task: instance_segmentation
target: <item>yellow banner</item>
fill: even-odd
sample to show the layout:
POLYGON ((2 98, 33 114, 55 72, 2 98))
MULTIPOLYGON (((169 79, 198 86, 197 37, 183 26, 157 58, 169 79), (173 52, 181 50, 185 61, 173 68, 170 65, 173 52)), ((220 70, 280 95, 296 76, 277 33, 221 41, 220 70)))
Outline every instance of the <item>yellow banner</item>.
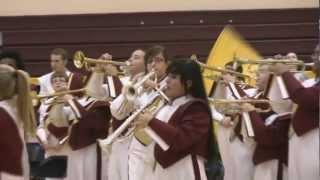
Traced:
MULTIPOLYGON (((241 58, 253 60, 261 59, 260 54, 243 39, 240 34, 235 31, 236 30, 229 25, 227 25, 220 34, 211 51, 207 60, 207 65, 210 66, 225 68, 224 67, 225 64, 231 61, 235 58, 241 58)), ((257 67, 252 66, 248 65, 243 65, 243 73, 246 74, 251 75, 251 77, 255 77, 255 71, 257 67)), ((214 81, 208 78, 204 78, 204 82, 206 90, 208 96, 213 86, 214 81)), ((209 76, 213 75, 217 73, 209 70, 204 70, 203 77, 209 76)), ((250 80, 249 84, 254 84, 250 80)))

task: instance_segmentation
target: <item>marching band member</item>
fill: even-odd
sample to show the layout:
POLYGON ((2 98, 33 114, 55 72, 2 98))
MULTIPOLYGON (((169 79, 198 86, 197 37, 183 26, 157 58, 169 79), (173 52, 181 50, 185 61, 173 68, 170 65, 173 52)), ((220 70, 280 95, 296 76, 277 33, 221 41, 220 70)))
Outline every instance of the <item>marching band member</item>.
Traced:
MULTIPOLYGON (((279 94, 281 93, 278 89, 278 84, 272 82, 272 76, 268 65, 260 65, 257 74, 257 87, 264 90, 264 97, 260 97, 257 99, 268 99, 273 101, 269 104, 272 109, 261 112, 256 112, 256 107, 248 103, 242 104, 242 110, 249 113, 250 118, 254 133, 254 137, 256 145, 253 155, 253 161, 255 165, 253 179, 258 180, 262 179, 267 180, 284 180, 288 179, 287 171, 288 151, 288 134, 292 113, 291 113, 293 106, 292 102, 287 100, 282 100, 279 94), (277 107, 275 103, 282 105, 277 107)), ((260 104, 255 105, 261 109, 266 109, 266 105, 260 104)))
MULTIPOLYGON (((103 99, 110 102, 120 95, 125 79, 127 79, 127 75, 119 78, 119 73, 118 68, 111 64, 96 64, 96 66, 92 68, 93 72, 89 76, 87 86, 95 87, 90 90, 89 94, 99 99, 103 99)), ((102 171, 102 179, 108 179, 109 176, 111 177, 109 179, 121 179, 117 177, 113 177, 113 174, 117 172, 116 170, 116 163, 124 163, 127 161, 110 160, 114 162, 109 162, 110 157, 111 159, 110 149, 102 146, 100 147, 103 149, 102 154, 102 169, 105 169, 105 171, 102 171), (110 163, 113 166, 109 166, 110 163)), ((103 53, 99 59, 108 60, 112 60, 112 55, 108 53, 103 53)), ((112 156, 114 157, 115 154, 119 153, 117 150, 112 156)), ((111 117, 111 125, 114 124, 111 117)), ((121 158, 126 156, 121 155, 121 158)), ((110 130, 111 128, 113 126, 110 126, 110 130)))
MULTIPOLYGON (((215 107, 220 114, 221 112, 220 120, 216 118, 221 125, 217 128, 217 139, 219 144, 219 148, 221 156, 225 170, 225 179, 246 179, 250 180, 253 176, 253 172, 254 168, 253 162, 251 161, 255 144, 254 144, 252 139, 248 137, 242 114, 237 107, 230 106, 226 106, 222 105, 215 107), (247 162, 244 165, 245 160, 247 162)), ((214 94, 214 98, 223 98, 231 100, 244 98, 247 97, 253 97, 258 94, 258 90, 249 86, 244 83, 242 78, 239 77, 237 78, 231 74, 227 73, 222 74, 223 80, 218 85, 214 94)), ((234 67, 234 63, 228 63, 224 66, 229 70, 235 70, 238 72, 242 72, 242 66, 234 67)))
POLYGON ((66 67, 68 60, 68 54, 66 50, 61 48, 55 48, 57 49, 53 49, 50 55, 50 62, 52 70, 52 72, 44 75, 38 78, 40 86, 40 90, 39 94, 42 95, 46 95, 54 93, 54 90, 51 83, 51 78, 52 74, 56 72, 59 73, 64 73, 68 75, 66 76, 70 76, 71 73, 66 67))
MULTIPOLYGON (((54 104, 55 101, 62 101, 61 97, 54 97, 42 102, 39 109, 40 119, 40 123, 37 130, 37 136, 41 144, 45 150, 46 157, 57 156, 57 155, 64 156, 69 156, 71 149, 68 143, 61 144, 59 143, 60 139, 66 135, 68 130, 69 123, 68 122, 68 117, 70 117, 72 113, 69 107, 68 111, 62 111, 67 109, 62 102, 54 104)), ((50 80, 53 88, 55 92, 61 92, 72 89, 76 89, 77 87, 75 82, 80 80, 74 80, 82 77, 78 74, 74 74, 70 75, 70 79, 65 73, 53 73, 50 80)), ((62 178, 46 178, 53 180, 64 179, 62 178)), ((70 165, 67 163, 67 169, 70 169, 70 165)))
MULTIPOLYGON (((104 98, 109 100, 110 101, 114 99, 119 95, 121 94, 122 84, 123 84, 119 76, 118 68, 111 64, 96 64, 95 66, 91 68, 92 73, 91 71, 88 76, 87 81, 88 83, 92 83, 93 86, 97 86, 96 88, 91 90, 90 94, 91 94, 100 99, 100 98, 104 98)), ((99 59, 106 60, 112 60, 112 55, 108 53, 105 53, 101 55, 99 59)))
POLYGON ((0 53, 0 64, 6 64, 10 66, 11 66, 16 69, 25 70, 25 67, 22 59, 19 53, 14 51, 4 51, 0 53))
MULTIPOLYGON (((119 139, 115 141, 112 145, 109 159, 108 174, 108 178, 111 179, 124 180, 128 180, 128 151, 131 140, 132 137, 128 136, 119 139)), ((133 51, 129 59, 130 65, 128 69, 130 77, 129 76, 130 81, 134 82, 138 82, 142 78, 145 73, 145 69, 144 62, 145 53, 142 49, 138 49, 133 51)), ((126 100, 123 94, 121 94, 111 103, 110 108, 113 118, 112 123, 114 131, 121 123, 124 118, 125 119, 128 115, 126 111, 132 111, 132 108, 120 108, 126 100)), ((126 82, 123 83, 126 84, 126 82)))
POLYGON ((24 72, 20 70, 16 70, 9 66, 5 65, 0 65, 0 85, 2 88, 0 92, 0 127, 1 131, 0 140, 1 151, 0 158, 0 180, 18 179, 25 180, 29 179, 29 170, 28 159, 25 144, 25 138, 27 134, 35 134, 35 119, 34 112, 30 96, 27 95, 30 93, 30 86, 28 82, 28 75, 24 72))
MULTIPOLYGON (((101 162, 101 150, 97 143, 97 139, 106 137, 108 133, 110 114, 109 103, 92 97, 89 95, 81 93, 77 93, 73 96, 68 94, 55 100, 65 102, 65 105, 61 104, 53 104, 49 109, 48 117, 46 121, 46 126, 48 131, 54 138, 56 140, 54 146, 57 150, 68 156, 67 175, 66 179, 101 179, 101 175, 102 171, 101 166, 104 162, 101 162)), ((79 89, 83 87, 83 77, 75 73, 69 81, 70 86, 70 90, 75 89, 79 89)), ((95 88, 86 86, 86 89, 95 88)))
POLYGON ((292 121, 292 125, 294 132, 289 142, 289 179, 292 180, 305 180, 303 179, 314 180, 319 179, 319 106, 320 88, 319 84, 320 74, 320 45, 318 44, 312 57, 314 63, 313 70, 317 76, 313 86, 309 87, 305 87, 298 81, 294 77, 289 71, 289 68, 285 65, 281 64, 277 64, 271 69, 276 75, 280 75, 283 79, 291 100, 299 106, 294 113, 292 121))
POLYGON ((195 62, 188 60, 179 60, 171 62, 167 70, 168 76, 167 81, 167 86, 165 93, 172 102, 166 105, 158 111, 155 116, 148 111, 141 114, 136 122, 136 128, 141 129, 148 127, 159 137, 159 141, 153 141, 148 148, 152 157, 152 162, 150 162, 152 166, 151 174, 148 179, 167 179, 184 180, 207 179, 205 172, 204 164, 209 155, 209 146, 212 145, 212 127, 211 114, 204 88, 201 75, 200 68, 195 62), (165 144, 162 146, 159 144, 165 144))
MULTIPOLYGON (((47 131, 46 122, 47 124, 46 119, 47 121, 49 113, 48 115, 49 110, 51 107, 48 103, 52 102, 53 101, 57 99, 55 98, 51 98, 41 103, 39 110, 41 116, 40 117, 40 123, 37 130, 37 136, 40 142, 46 151, 46 156, 63 154, 65 153, 59 153, 60 149, 56 148, 58 145, 58 141, 55 137, 51 135, 49 131, 47 131)), ((53 73, 51 77, 50 81, 55 92, 59 92, 68 90, 68 77, 66 74, 54 73, 53 73)))
MULTIPOLYGON (((151 139, 143 130, 139 130, 134 132, 134 136, 129 147, 129 161, 128 165, 129 171, 129 180, 137 180, 148 179, 147 173, 152 172, 152 157, 153 155, 149 153, 151 139)), ((153 46, 146 51, 145 60, 145 66, 149 71, 148 67, 154 70, 157 83, 151 80, 144 82, 145 88, 145 92, 139 97, 140 107, 146 104, 158 94, 153 88, 157 86, 161 88, 166 85, 166 79, 167 75, 166 70, 168 66, 169 62, 169 58, 166 49, 162 46, 153 46)))
MULTIPOLYGON (((220 154, 224 169, 224 175, 223 180, 231 180, 235 179, 234 174, 234 170, 233 153, 230 147, 230 138, 233 132, 234 123, 232 120, 231 116, 220 111, 221 109, 217 107, 212 103, 210 103, 211 113, 212 111, 212 117, 217 123, 218 126, 216 130, 216 136, 220 154)), ((235 82, 236 78, 230 74, 222 73, 222 79, 218 80, 214 88, 214 91, 211 96, 212 98, 227 99, 232 99, 228 87, 225 83, 231 82, 235 82)), ((224 67, 229 70, 234 70, 232 63, 227 63, 224 67)), ((237 72, 242 72, 242 66, 237 67, 237 72)))

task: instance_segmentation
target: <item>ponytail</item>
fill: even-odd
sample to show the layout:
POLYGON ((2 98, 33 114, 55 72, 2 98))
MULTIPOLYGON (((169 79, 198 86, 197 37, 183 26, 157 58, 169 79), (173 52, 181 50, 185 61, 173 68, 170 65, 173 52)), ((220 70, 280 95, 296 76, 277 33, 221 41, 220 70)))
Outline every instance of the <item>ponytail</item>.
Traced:
POLYGON ((34 109, 32 103, 32 99, 30 95, 30 90, 29 77, 27 73, 21 70, 17 70, 16 73, 16 79, 17 79, 16 83, 17 101, 17 105, 18 115, 23 124, 25 131, 31 135, 35 135, 36 124, 35 120, 35 116, 34 109))

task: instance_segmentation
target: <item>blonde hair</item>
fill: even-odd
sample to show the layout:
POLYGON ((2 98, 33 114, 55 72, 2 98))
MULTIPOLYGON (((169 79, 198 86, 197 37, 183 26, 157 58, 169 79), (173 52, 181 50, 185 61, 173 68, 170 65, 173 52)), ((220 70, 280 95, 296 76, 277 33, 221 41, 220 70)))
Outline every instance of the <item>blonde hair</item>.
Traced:
POLYGON ((17 70, 7 65, 0 65, 0 86, 2 89, 0 92, 0 100, 9 99, 16 95, 17 95, 17 106, 18 116, 20 120, 23 125, 25 132, 30 133, 28 134, 34 135, 36 126, 35 118, 34 109, 32 105, 32 100, 30 94, 30 90, 29 77, 27 73, 21 70, 17 70))

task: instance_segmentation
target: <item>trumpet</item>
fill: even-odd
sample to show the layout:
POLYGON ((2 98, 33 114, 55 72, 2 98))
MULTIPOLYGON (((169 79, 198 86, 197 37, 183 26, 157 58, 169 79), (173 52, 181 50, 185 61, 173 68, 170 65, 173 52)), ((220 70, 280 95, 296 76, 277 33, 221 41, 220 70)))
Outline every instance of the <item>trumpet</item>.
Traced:
POLYGON ((86 57, 82 51, 76 51, 73 58, 74 65, 79 69, 80 69, 84 66, 88 67, 88 64, 111 64, 115 66, 117 66, 126 67, 130 65, 130 63, 128 61, 124 62, 113 61, 111 60, 95 59, 86 57))
MULTIPOLYGON (((165 88, 165 86, 159 89, 157 87, 156 89, 158 93, 150 102, 146 104, 136 111, 124 121, 122 125, 118 128, 110 135, 105 139, 101 140, 99 140, 99 143, 101 147, 104 147, 111 144, 115 140, 126 130, 133 121, 137 118, 139 114, 146 110, 149 110, 154 114, 163 107, 166 103, 170 102, 169 98, 161 91, 165 88)), ((134 129, 134 127, 133 126, 133 130, 130 131, 129 134, 133 133, 134 129)))
POLYGON ((217 67, 209 66, 201 62, 197 59, 196 55, 193 55, 189 58, 194 61, 199 65, 200 65, 201 68, 222 73, 228 73, 238 77, 248 78, 251 79, 252 77, 248 75, 244 74, 234 71, 221 68, 222 67, 217 67))
POLYGON ((153 76, 155 75, 155 71, 153 69, 152 71, 145 75, 141 80, 134 84, 131 82, 130 82, 126 85, 124 85, 123 89, 123 93, 126 99, 130 101, 134 101, 139 94, 138 89, 140 87, 148 80, 153 76))

